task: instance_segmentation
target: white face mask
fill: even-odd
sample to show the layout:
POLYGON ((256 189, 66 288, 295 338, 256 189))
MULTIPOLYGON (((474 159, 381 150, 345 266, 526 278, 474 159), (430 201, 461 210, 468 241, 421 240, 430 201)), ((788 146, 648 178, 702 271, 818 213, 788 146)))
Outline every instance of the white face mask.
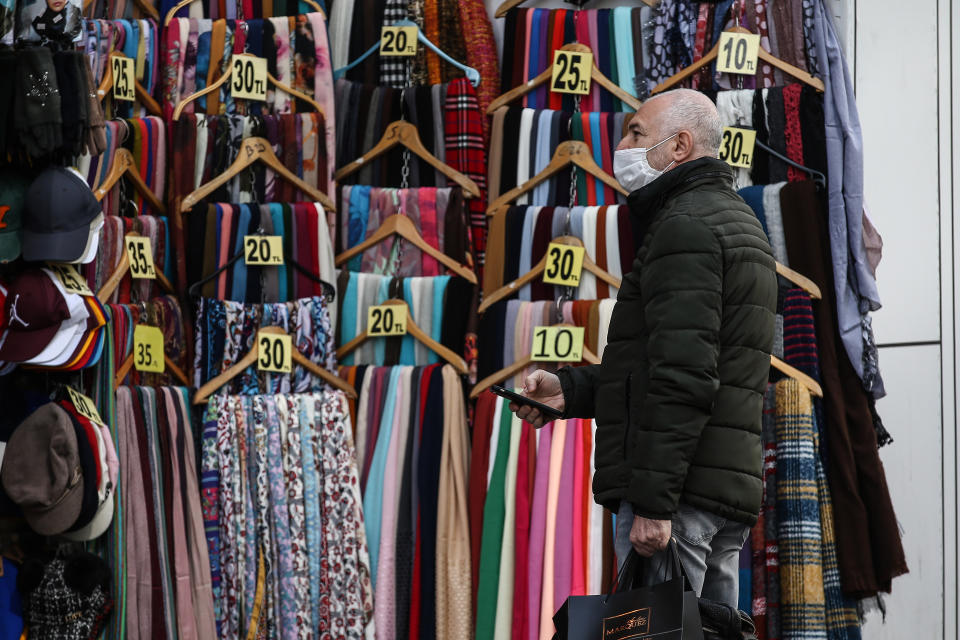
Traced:
POLYGON ((662 170, 655 169, 648 162, 647 155, 649 151, 656 148, 677 135, 675 133, 649 148, 631 148, 614 151, 614 175, 621 185, 630 192, 641 188, 656 179, 672 166, 673 161, 662 170))

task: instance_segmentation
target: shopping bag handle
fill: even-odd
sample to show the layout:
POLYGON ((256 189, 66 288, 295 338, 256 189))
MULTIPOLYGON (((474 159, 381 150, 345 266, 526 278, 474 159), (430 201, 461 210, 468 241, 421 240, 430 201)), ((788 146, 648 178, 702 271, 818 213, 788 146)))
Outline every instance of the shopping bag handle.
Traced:
MULTIPOLYGON (((650 559, 641 557, 632 546, 630 551, 619 569, 617 581, 613 588, 607 596, 636 587, 636 582, 640 575, 640 567, 649 568, 650 559)), ((690 585, 689 578, 683 566, 679 553, 678 545, 675 538, 671 537, 668 543, 668 554, 671 561, 670 574, 666 579, 671 580, 681 575, 690 585)))

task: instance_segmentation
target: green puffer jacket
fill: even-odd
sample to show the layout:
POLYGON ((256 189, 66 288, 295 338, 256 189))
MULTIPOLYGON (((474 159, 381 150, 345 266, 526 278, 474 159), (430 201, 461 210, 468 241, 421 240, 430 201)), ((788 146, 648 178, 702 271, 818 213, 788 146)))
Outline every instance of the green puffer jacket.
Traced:
POLYGON ((733 189, 733 172, 724 162, 709 157, 680 165, 627 198, 635 222, 643 225, 643 240, 630 273, 624 276, 609 328, 608 341, 600 365, 562 369, 560 376, 568 417, 596 418, 594 495, 597 502, 615 511, 621 500, 629 500, 638 516, 669 520, 680 502, 750 525, 756 522, 762 499, 761 405, 769 373, 769 357, 774 340, 777 285, 774 257, 760 222, 733 189))

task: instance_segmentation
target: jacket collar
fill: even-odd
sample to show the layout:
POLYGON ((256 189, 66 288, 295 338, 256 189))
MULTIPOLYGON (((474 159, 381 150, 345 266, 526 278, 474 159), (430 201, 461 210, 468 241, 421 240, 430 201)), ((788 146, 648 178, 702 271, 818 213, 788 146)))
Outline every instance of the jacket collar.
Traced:
POLYGON ((649 224, 667 201, 679 194, 705 181, 711 181, 719 184, 728 189, 733 189, 733 171, 727 163, 716 158, 704 157, 683 164, 665 173, 649 184, 629 194, 627 200, 631 213, 639 218, 644 227, 649 224))

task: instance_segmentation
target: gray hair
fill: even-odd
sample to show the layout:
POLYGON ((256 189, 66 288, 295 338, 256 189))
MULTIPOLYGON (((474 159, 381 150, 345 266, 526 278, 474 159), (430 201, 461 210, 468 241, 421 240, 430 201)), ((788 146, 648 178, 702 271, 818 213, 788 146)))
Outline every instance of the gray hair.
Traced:
POLYGON ((721 141, 722 131, 722 124, 717 108, 706 95, 691 89, 681 88, 668 91, 653 96, 648 100, 669 98, 670 102, 663 113, 660 125, 663 138, 684 129, 692 132, 695 148, 714 157, 717 155, 721 141))

